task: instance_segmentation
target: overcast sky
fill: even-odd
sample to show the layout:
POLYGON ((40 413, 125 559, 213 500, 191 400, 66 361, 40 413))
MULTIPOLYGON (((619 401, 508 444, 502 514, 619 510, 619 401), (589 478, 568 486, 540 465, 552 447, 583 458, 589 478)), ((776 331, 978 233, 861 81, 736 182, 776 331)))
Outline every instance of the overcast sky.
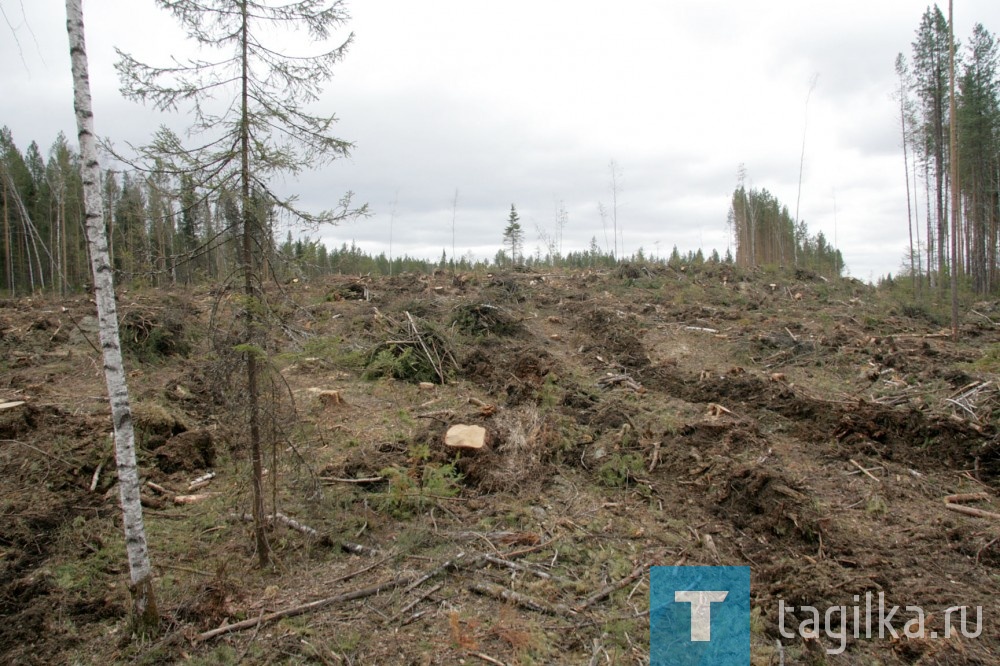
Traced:
MULTIPOLYGON (((890 95, 896 83, 893 66, 898 51, 907 55, 926 4, 909 0, 766 1, 508 0, 502 3, 465 0, 354 0, 347 4, 356 41, 313 112, 338 115, 337 135, 356 144, 352 157, 284 185, 312 209, 331 207, 347 189, 372 208, 373 216, 322 232, 327 245, 355 242, 368 252, 388 251, 391 227, 393 253, 439 259, 443 248, 451 256, 453 211, 457 253, 491 258, 499 248, 511 203, 517 206, 526 235, 526 252, 541 244, 537 228, 553 233, 559 205, 569 213, 562 249, 586 249, 592 237, 610 249, 614 237, 602 224, 597 203, 612 206, 610 161, 619 167, 618 219, 626 254, 642 247, 647 254, 730 247, 725 218, 739 165, 745 164, 748 184, 771 191, 794 215, 804 130, 805 154, 799 217, 842 249, 850 274, 866 280, 898 270, 907 244, 906 200, 897 112, 890 95), (807 106, 810 80, 818 76, 807 106)), ((0 0, 6 25, 0 25, 0 125, 8 125, 22 151, 34 139, 45 153, 60 130, 75 142, 64 3, 60 0, 0 0)), ((141 142, 163 121, 183 129, 185 115, 165 119, 121 98, 113 66, 115 46, 151 63, 190 51, 171 18, 149 0, 84 0, 97 131, 116 143, 141 142)), ((1000 31, 1000 1, 956 1, 956 38, 966 40, 975 22, 1000 31)))

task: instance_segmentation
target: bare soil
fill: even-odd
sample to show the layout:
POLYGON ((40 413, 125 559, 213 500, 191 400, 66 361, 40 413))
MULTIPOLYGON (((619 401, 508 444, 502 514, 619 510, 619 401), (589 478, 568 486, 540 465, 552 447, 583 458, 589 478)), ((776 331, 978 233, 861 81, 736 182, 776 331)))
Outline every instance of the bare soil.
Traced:
MULTIPOLYGON (((648 566, 678 564, 751 566, 753 664, 1000 664, 1000 514, 1000 387, 1000 302, 967 303, 959 341, 950 340, 934 307, 909 306, 854 280, 827 282, 807 273, 743 273, 730 266, 707 266, 593 273, 402 276, 382 279, 339 277, 274 287, 273 409, 280 427, 268 432, 267 495, 280 514, 269 530, 275 566, 258 570, 250 532, 248 467, 238 411, 240 387, 227 347, 235 300, 210 290, 126 292, 119 298, 139 441, 147 524, 163 626, 156 637, 131 637, 127 624, 128 580, 119 517, 111 431, 91 302, 87 297, 0 301, 0 403, 25 402, 0 413, 0 662, 16 664, 163 663, 226 664, 648 664, 648 566), (845 651, 821 623, 818 640, 780 634, 778 606, 863 607, 866 592, 899 606, 895 637, 847 637, 845 651), (459 423, 486 427, 487 448, 458 454, 444 446, 444 432, 459 423), (982 606, 982 634, 945 636, 945 609, 982 606), (907 605, 926 612, 924 638, 903 636, 907 605), (320 606, 270 620, 269 614, 324 600, 320 606), (245 629, 206 636, 213 629, 257 618, 245 629), (216 475, 193 489, 189 484, 209 471, 216 475), (978 494, 949 506, 946 496, 978 494), (988 512, 968 516, 955 505, 988 512)), ((808 618, 799 611, 785 617, 786 632, 808 618)))

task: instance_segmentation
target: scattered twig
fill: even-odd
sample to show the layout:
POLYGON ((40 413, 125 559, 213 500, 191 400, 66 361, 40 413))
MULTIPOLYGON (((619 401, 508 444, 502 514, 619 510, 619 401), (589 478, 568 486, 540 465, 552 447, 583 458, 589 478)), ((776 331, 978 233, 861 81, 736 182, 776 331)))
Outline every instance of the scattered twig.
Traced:
POLYGON ((413 576, 404 576, 351 592, 322 599, 283 610, 261 615, 257 618, 223 626, 200 634, 195 638, 196 642, 204 642, 224 634, 240 631, 272 622, 276 620, 305 614, 335 604, 359 599, 375 595, 385 590, 401 586, 412 582, 413 576))
POLYGON ((660 450, 662 443, 661 441, 657 441, 653 443, 653 449, 650 462, 648 469, 648 473, 652 473, 655 469, 659 462, 659 458, 660 450))
POLYGON ((715 417, 721 417, 725 415, 728 415, 738 419, 741 418, 731 410, 717 403, 708 403, 708 415, 715 417))
POLYGON ((47 458, 51 458, 60 462, 72 469, 74 469, 79 466, 65 459, 27 443, 19 440, 9 439, 1 439, 0 443, 8 443, 17 444, 33 450, 47 458))
POLYGON ((601 589, 573 608, 576 612, 582 612, 594 604, 604 599, 619 590, 627 586, 642 576, 648 567, 648 563, 643 563, 635 568, 628 576, 614 583, 608 585, 601 589))
POLYGON ((94 472, 89 488, 90 492, 94 492, 98 485, 101 471, 103 471, 104 461, 100 462, 94 472))
POLYGON ((545 549, 560 538, 557 536, 543 543, 528 547, 515 551, 510 552, 506 554, 507 558, 513 558, 545 549))
POLYGON ((416 414, 416 418, 423 418, 439 420, 445 422, 455 416, 454 410, 444 409, 420 414, 416 414))
POLYGON ((419 604, 426 599, 441 589, 444 583, 439 583, 426 591, 400 609, 396 614, 389 618, 390 622, 395 620, 409 612, 419 604))
POLYGON ((370 565, 354 571, 342 575, 326 583, 329 584, 346 581, 373 569, 383 564, 393 557, 391 555, 377 561, 370 565))
POLYGON ((588 662, 588 666, 596 666, 598 665, 602 650, 601 644, 598 638, 593 639, 593 644, 592 655, 590 661, 588 662))
POLYGON ((876 482, 880 483, 882 481, 870 473, 870 472, 857 462, 853 459, 849 459, 849 462, 856 467, 863 473, 870 478, 876 482))
POLYGON ((960 472, 960 476, 980 486, 989 490, 992 490, 992 488, 973 476, 968 470, 960 472))
POLYGON ((402 627, 414 622, 422 617, 429 611, 423 610, 415 613, 410 616, 400 623, 402 627))
POLYGON ((498 660, 485 654, 476 652, 469 651, 468 654, 470 656, 475 657, 488 663, 493 664, 497 666, 507 666, 504 662, 498 660))
POLYGON ((568 584, 568 581, 552 574, 530 566, 491 555, 481 555, 488 562, 514 570, 530 574, 546 580, 568 584))
POLYGON ((89 345, 95 352, 99 356, 103 357, 103 354, 97 346, 90 338, 82 329, 77 322, 72 316, 67 315, 69 319, 73 325, 89 345))
POLYGON ((241 663, 248 653, 251 647, 259 634, 259 633, 262 626, 261 619, 266 611, 262 607, 259 615, 258 615, 256 628, 253 634, 236 659, 235 662, 237 664, 241 663))
POLYGON ((161 562, 157 562, 154 566, 166 569, 175 570, 207 577, 211 577, 215 575, 211 573, 178 565, 165 564, 161 562))
POLYGON ((996 324, 994 321, 984 314, 978 312, 978 311, 974 310, 970 310, 969 312, 983 318, 987 320, 990 324, 995 326, 996 324))
POLYGON ((994 546, 1000 539, 1000 538, 995 538, 986 544, 981 548, 977 551, 976 560, 977 566, 980 562, 980 559, 983 552, 994 546))
MULTIPOLYGON (((456 556, 413 580, 408 585, 404 592, 409 592, 429 580, 446 571, 458 568, 463 563, 462 561, 466 554, 465 552, 459 552, 456 556)), ((482 556, 471 560, 465 560, 470 563, 466 566, 470 568, 480 567, 483 562, 482 556)))
POLYGON ((420 333, 413 317, 409 312, 405 312, 413 335, 419 344, 438 377, 442 385, 446 383, 446 378, 440 358, 429 350, 420 333))

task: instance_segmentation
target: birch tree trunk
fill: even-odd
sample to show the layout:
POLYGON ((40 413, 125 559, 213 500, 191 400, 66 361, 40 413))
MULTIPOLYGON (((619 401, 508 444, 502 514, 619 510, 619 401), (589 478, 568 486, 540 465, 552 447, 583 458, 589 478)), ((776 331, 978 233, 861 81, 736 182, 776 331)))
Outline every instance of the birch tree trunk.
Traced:
POLYGON ((140 500, 140 483, 136 461, 133 423, 122 359, 112 270, 103 222, 104 216, 100 174, 94 129, 87 58, 85 46, 82 0, 66 0, 67 21, 74 88, 74 104, 79 136, 86 227, 98 314, 100 340, 103 352, 105 374, 113 420, 117 470, 133 605, 133 627, 142 632, 154 631, 159 623, 152 581, 152 574, 140 500))

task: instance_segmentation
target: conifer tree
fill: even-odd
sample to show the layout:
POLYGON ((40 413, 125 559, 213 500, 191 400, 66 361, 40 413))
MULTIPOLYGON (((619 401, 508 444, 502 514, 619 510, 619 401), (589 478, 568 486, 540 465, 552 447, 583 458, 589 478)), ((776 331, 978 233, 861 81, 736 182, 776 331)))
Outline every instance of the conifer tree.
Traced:
POLYGON ((352 40, 351 34, 340 44, 316 54, 287 54, 287 49, 267 42, 282 32, 306 31, 313 42, 324 43, 349 19, 341 0, 293 0, 285 3, 260 0, 157 0, 158 5, 176 17, 190 38, 203 49, 219 51, 221 57, 208 60, 191 59, 168 66, 149 66, 122 52, 117 66, 125 95, 168 111, 187 105, 193 116, 192 133, 204 141, 195 147, 185 146, 177 134, 162 128, 150 145, 139 148, 140 157, 172 174, 191 174, 194 188, 217 196, 232 191, 233 214, 228 220, 238 225, 240 240, 239 262, 244 300, 240 316, 244 326, 237 348, 244 366, 247 434, 252 470, 252 508, 257 556, 262 567, 270 561, 262 483, 262 451, 265 428, 261 404, 261 377, 267 355, 267 307, 263 286, 269 272, 273 242, 268 211, 276 209, 309 224, 334 223, 365 211, 352 208, 350 192, 341 198, 336 208, 316 213, 298 207, 294 197, 281 196, 271 186, 271 178, 278 173, 294 174, 349 154, 352 144, 330 134, 336 117, 329 113, 310 113, 305 106, 318 100, 322 84, 329 80, 352 40))
POLYGON ((503 233, 504 244, 510 247, 510 259, 513 264, 517 264, 521 257, 523 242, 523 230, 519 221, 520 218, 513 203, 507 220, 508 224, 503 233))

